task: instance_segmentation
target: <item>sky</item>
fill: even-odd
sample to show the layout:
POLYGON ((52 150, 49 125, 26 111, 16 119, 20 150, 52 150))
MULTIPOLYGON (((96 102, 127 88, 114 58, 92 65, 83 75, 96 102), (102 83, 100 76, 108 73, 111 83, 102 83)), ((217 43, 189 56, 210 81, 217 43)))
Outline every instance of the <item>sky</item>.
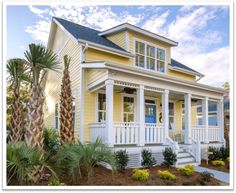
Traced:
POLYGON ((214 86, 220 87, 224 82, 229 81, 229 50, 229 6, 218 6, 214 5, 196 6, 189 5, 181 6, 163 6, 157 5, 153 6, 149 5, 145 6, 103 6, 99 5, 89 6, 58 5, 50 6, 25 6, 7 5, 7 59, 15 57, 24 57, 24 52, 28 47, 29 42, 40 43, 46 46, 52 17, 60 17, 101 31, 113 27, 122 23, 127 22, 171 39, 180 43, 177 47, 172 48, 171 53, 171 57, 205 75, 199 82, 214 86))

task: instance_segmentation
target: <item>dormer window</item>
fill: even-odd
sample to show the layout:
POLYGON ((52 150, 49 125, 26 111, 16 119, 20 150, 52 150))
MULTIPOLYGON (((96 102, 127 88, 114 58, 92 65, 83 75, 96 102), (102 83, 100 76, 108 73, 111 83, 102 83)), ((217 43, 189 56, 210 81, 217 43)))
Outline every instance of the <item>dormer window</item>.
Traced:
POLYGON ((164 73, 165 71, 166 54, 164 49, 162 49, 156 46, 151 45, 147 43, 144 43, 139 41, 135 41, 135 65, 138 67, 144 68, 150 70, 164 73))

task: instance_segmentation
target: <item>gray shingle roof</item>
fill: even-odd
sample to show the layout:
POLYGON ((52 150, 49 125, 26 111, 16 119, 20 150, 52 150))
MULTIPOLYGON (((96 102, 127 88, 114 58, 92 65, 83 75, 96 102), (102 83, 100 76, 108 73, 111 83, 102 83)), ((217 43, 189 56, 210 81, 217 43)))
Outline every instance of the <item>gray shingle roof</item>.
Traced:
POLYGON ((127 51, 120 47, 104 37, 97 35, 102 32, 90 28, 71 22, 60 18, 54 17, 54 19, 58 21, 75 39, 80 39, 88 41, 105 46, 122 51, 128 53, 127 51))
POLYGON ((191 72, 196 73, 200 75, 202 74, 185 65, 173 59, 171 59, 171 63, 169 65, 173 67, 177 67, 182 69, 187 70, 191 72))

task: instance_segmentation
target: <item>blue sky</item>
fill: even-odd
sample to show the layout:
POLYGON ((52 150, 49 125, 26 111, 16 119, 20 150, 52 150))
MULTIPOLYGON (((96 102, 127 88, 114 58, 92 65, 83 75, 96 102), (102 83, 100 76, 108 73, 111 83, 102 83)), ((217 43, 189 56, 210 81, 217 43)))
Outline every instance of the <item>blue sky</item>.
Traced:
POLYGON ((171 57, 197 70, 206 76, 200 81, 215 86, 221 86, 225 81, 229 81, 229 7, 225 6, 70 6, 57 5, 53 6, 7 6, 7 58, 20 57, 24 57, 24 52, 27 48, 27 45, 32 42, 39 43, 46 45, 52 16, 60 17, 93 28, 100 30, 104 30, 124 22, 128 22, 158 34, 162 35, 179 42, 179 46, 172 49, 171 57))

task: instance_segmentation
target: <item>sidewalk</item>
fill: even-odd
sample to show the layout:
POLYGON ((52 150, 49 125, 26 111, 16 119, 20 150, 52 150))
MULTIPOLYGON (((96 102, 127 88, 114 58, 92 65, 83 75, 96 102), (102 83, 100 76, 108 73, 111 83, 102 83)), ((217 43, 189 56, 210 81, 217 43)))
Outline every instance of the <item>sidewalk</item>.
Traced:
POLYGON ((214 174, 214 178, 215 178, 223 182, 229 183, 229 173, 227 173, 211 169, 198 166, 194 168, 196 169, 195 170, 198 172, 202 172, 206 171, 211 173, 214 174))

